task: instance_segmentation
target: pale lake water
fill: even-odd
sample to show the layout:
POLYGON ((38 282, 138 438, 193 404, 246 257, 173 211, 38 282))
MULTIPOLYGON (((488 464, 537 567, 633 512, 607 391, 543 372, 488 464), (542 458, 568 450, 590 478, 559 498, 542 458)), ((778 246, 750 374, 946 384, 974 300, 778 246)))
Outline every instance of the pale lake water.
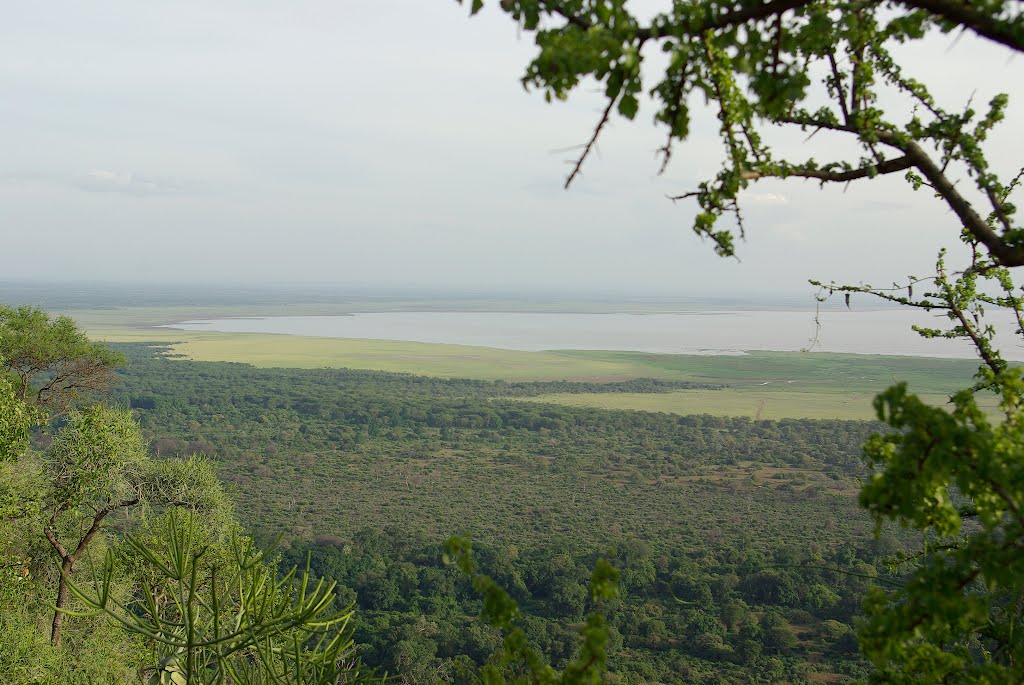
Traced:
MULTIPOLYGON (((180 330, 267 333, 325 337, 391 340, 481 346, 526 351, 584 349, 680 354, 739 354, 750 350, 795 351, 811 347, 816 328, 813 311, 701 311, 693 312, 646 314, 608 313, 408 312, 366 313, 343 316, 286 316, 185 321, 166 326, 180 330)), ((925 340, 909 329, 911 324, 938 326, 946 321, 933 314, 895 310, 829 310, 820 312, 815 351, 937 357, 974 357, 972 345, 962 340, 925 340)), ((1015 327, 1007 316, 992 319, 1001 333, 997 340, 1007 359, 1024 360, 1024 340, 1013 334, 1015 327)))

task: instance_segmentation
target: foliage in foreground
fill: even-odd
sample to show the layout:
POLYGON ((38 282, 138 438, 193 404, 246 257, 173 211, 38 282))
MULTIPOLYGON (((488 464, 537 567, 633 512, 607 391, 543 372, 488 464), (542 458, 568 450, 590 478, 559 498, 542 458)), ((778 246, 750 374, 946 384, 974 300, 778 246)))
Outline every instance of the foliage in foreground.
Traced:
POLYGON ((282 576, 249 541, 232 538, 226 558, 211 560, 211 547, 204 546, 194 521, 171 514, 155 546, 133 535, 126 535, 127 551, 147 570, 140 597, 129 607, 117 600, 117 559, 110 551, 92 584, 71 583, 71 589, 87 610, 109 616, 129 634, 142 637, 151 647, 150 664, 141 670, 150 672, 150 685, 189 685, 232 683, 244 685, 335 685, 342 677, 350 684, 364 679, 355 660, 349 624, 351 608, 333 611, 335 584, 321 580, 311 585, 308 572, 298 573, 295 568, 282 576))
POLYGON ((954 394, 949 410, 928 407, 899 383, 874 400, 879 417, 898 431, 871 439, 865 447, 866 458, 877 471, 862 489, 860 501, 880 526, 887 519, 923 532, 924 547, 916 557, 902 560, 914 573, 905 586, 889 594, 876 590, 865 603, 869 619, 860 632, 861 646, 879 668, 873 679, 884 682, 910 682, 925 677, 952 683, 1013 682, 1024 678, 1024 636, 1016 629, 1024 618, 1024 384, 1020 368, 1011 367, 992 344, 995 330, 984 322, 986 308, 1014 313, 1017 333, 1024 335, 1024 304, 1007 270, 983 255, 968 237, 974 263, 961 274, 948 275, 942 255, 923 295, 881 293, 884 298, 945 314, 951 324, 946 328, 920 329, 922 336, 964 337, 972 341, 982 362, 975 386, 954 394), (999 412, 994 417, 978 408, 977 395, 985 391, 997 395, 999 412))
POLYGON ((130 412, 95 404, 72 410, 73 389, 55 383, 99 359, 121 359, 120 355, 90 344, 53 356, 55 342, 85 340, 72 322, 24 308, 0 311, 0 347, 17 352, 10 376, 23 379, 19 385, 0 375, 0 380, 0 507, 0 670, 7 683, 129 683, 146 674, 151 685, 243 684, 322 685, 365 680, 353 658, 348 610, 333 611, 333 585, 321 581, 310 587, 308 573, 278 574, 276 566, 237 533, 238 527, 208 461, 199 457, 156 461, 149 457, 145 438, 130 412), (28 428, 40 422, 45 408, 58 408, 65 417, 43 453, 28 448, 28 428), (27 332, 11 322, 22 315, 33 322, 27 332), (41 386, 31 395, 27 390, 37 376, 41 386), (52 618, 47 645, 42 625, 52 618), (126 513, 138 509, 141 517, 133 521, 126 513), (50 391, 62 393, 63 400, 55 401, 50 391), (23 376, 25 364, 36 370, 23 376))

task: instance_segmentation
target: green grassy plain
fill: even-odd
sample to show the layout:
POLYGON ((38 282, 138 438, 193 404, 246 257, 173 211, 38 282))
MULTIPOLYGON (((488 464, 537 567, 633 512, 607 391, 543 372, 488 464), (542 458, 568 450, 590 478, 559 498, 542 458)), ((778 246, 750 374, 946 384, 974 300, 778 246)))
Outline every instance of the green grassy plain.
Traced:
MULTIPOLYGON (((410 373, 429 376, 519 381, 540 380, 588 380, 611 381, 641 377, 640 370, 625 362, 594 360, 569 356, 555 352, 524 352, 482 347, 381 340, 343 339, 268 334, 195 332, 161 329, 157 332, 90 330, 90 334, 110 342, 162 342, 170 345, 174 353, 199 361, 241 362, 261 367, 310 368, 353 368, 410 373)), ((643 373, 644 377, 673 378, 679 375, 673 372, 643 373)))
MULTIPOLYGON (((146 308, 70 312, 95 337, 112 342, 162 342, 187 359, 249 363, 257 367, 370 369, 433 376, 515 381, 564 380, 606 382, 648 378, 726 385, 726 390, 698 390, 656 394, 621 393, 555 394, 530 399, 569 405, 689 414, 698 413, 766 418, 874 418, 871 397, 896 381, 906 381, 912 391, 939 405, 951 392, 968 384, 978 365, 970 360, 799 352, 759 352, 730 356, 678 355, 576 350, 530 352, 461 345, 247 333, 196 332, 153 327, 161 323, 213 316, 239 316, 275 313, 248 307, 146 308)), ((320 304, 289 309, 290 314, 327 313, 320 304)))
POLYGON ((648 354, 628 352, 564 351, 565 356, 586 359, 591 362, 627 363, 638 376, 649 376, 653 373, 669 374, 674 378, 696 382, 722 383, 733 387, 765 391, 863 393, 873 394, 897 381, 906 381, 913 391, 928 394, 947 394, 969 382, 978 368, 975 360, 808 352, 782 352, 754 351, 744 355, 723 355, 719 356, 648 354))

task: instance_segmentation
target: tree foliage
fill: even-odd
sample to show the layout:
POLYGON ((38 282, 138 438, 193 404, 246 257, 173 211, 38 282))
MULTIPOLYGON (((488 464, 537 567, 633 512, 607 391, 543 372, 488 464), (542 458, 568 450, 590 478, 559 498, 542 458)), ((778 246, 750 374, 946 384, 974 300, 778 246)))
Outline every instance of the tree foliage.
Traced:
POLYGON ((159 547, 130 534, 125 537, 130 553, 151 575, 135 605, 127 607, 117 600, 117 565, 114 553, 109 552, 91 587, 72 582, 71 589, 90 611, 106 615, 134 635, 142 636, 152 647, 150 662, 144 669, 150 685, 189 685, 233 683, 244 685, 335 685, 341 680, 352 684, 368 680, 355 658, 349 622, 352 608, 334 609, 334 582, 311 581, 308 571, 300 573, 294 568, 284 575, 248 539, 232 538, 227 559, 210 560, 211 546, 197 546, 196 519, 171 515, 166 520, 159 547))
MULTIPOLYGON (((1013 181, 999 177, 982 150, 991 129, 1004 118, 1007 95, 996 95, 980 113, 969 101, 962 110, 945 110, 933 98, 926 85, 907 74, 892 52, 895 45, 921 39, 931 31, 967 30, 1017 51, 1024 50, 1024 14, 1015 0, 993 0, 982 3, 924 0, 890 0, 886 2, 815 0, 702 0, 675 3, 646 22, 637 19, 626 0, 502 0, 499 6, 533 36, 539 51, 523 77, 524 85, 542 90, 547 99, 564 99, 588 77, 600 82, 608 104, 565 185, 577 176, 613 111, 633 120, 645 93, 655 101, 654 120, 668 130, 662 155, 667 165, 675 143, 689 137, 692 100, 697 95, 717 110, 725 162, 719 174, 676 198, 695 198, 699 208, 692 228, 700 235, 711 239, 720 255, 734 255, 736 230, 719 222, 723 214, 734 214, 741 237, 744 231, 739 193, 751 183, 767 177, 811 179, 839 184, 902 173, 915 188, 928 185, 957 217, 966 231, 1004 266, 1024 265, 1024 234, 1007 195, 1013 181), (782 128, 821 132, 852 142, 862 151, 857 159, 798 159, 766 142, 765 131, 782 128), (668 55, 667 67, 649 83, 642 69, 647 53, 656 48, 668 55), (957 184, 956 171, 970 178, 975 192, 969 195, 957 184), (899 96, 907 107, 882 108, 882 96, 899 96), (989 210, 979 213, 972 201, 984 202, 989 210)), ((483 8, 483 0, 472 0, 472 12, 483 8)))
POLYGON ((23 306, 15 308, 0 305, 0 358, 16 378, 15 389, 16 397, 46 412, 48 422, 67 412, 74 401, 86 393, 107 390, 115 379, 114 370, 125 362, 123 357, 105 345, 90 340, 69 317, 61 316, 51 318, 47 313, 37 308, 23 306))
POLYGON ((865 603, 869 618, 860 632, 862 647, 879 668, 875 679, 884 682, 911 682, 923 675, 949 683, 1012 682, 1024 677, 1024 642, 1015 627, 1024 619, 1024 464, 1024 384, 1020 368, 1010 366, 991 342, 995 331, 985 318, 986 309, 1009 310, 1017 321, 1017 333, 1024 333, 1022 303, 1008 270, 981 253, 969 237, 972 265, 960 273, 950 274, 941 255, 933 278, 924 279, 924 292, 915 298, 911 288, 897 293, 850 287, 906 305, 945 312, 949 326, 918 329, 921 335, 966 338, 973 343, 982 362, 976 385, 954 394, 947 409, 928 407, 899 383, 875 399, 878 416, 898 432, 874 437, 864 446, 869 465, 876 471, 861 490, 861 503, 877 521, 894 520, 924 533, 924 546, 918 555, 897 560, 914 571, 906 586, 889 594, 876 591, 865 603), (995 393, 999 410, 993 415, 978 407, 978 393, 995 393))
POLYGON ((45 464, 49 488, 42 507, 48 515, 42 531, 59 558, 61 569, 51 633, 52 642, 59 647, 70 589, 68 583, 77 563, 83 558, 111 514, 139 505, 184 507, 213 515, 226 506, 222 490, 208 462, 196 457, 158 462, 149 459, 146 442, 130 411, 111 409, 101 405, 92 405, 80 411, 73 410, 47 450, 45 464))

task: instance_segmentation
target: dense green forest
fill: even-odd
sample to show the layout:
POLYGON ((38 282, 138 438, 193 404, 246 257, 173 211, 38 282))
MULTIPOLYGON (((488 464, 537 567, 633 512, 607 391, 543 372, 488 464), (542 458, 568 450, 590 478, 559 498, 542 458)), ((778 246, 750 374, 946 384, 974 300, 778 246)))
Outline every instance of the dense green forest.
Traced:
MULTIPOLYGON (((838 675, 864 675, 866 665, 859 659, 852 625, 864 593, 876 572, 877 548, 840 546, 826 552, 788 547, 765 553, 743 546, 717 545, 716 551, 679 548, 661 553, 645 542, 634 540, 615 545, 612 560, 622 574, 621 599, 602 607, 611 627, 610 683, 731 683, 830 680, 838 675)), ((314 573, 339 580, 343 596, 357 600, 356 633, 365 660, 409 681, 423 683, 462 682, 500 646, 500 635, 472 619, 480 610, 479 599, 461 576, 443 566, 438 544, 393 529, 386 531, 363 530, 346 540, 294 544, 284 558, 301 564, 309 553, 314 573)), ((523 625, 530 641, 562 668, 579 649, 576 630, 588 606, 585 586, 596 555, 570 552, 576 546, 566 539, 524 549, 514 545, 477 547, 485 571, 509 590, 527 615, 523 625)))
MULTIPOLYGON (((550 386, 600 388, 591 384, 511 384, 429 378, 369 371, 261 369, 235 364, 165 360, 157 348, 124 346, 131 360, 113 397, 135 409, 158 454, 203 452, 227 464, 220 476, 233 485, 243 515, 259 536, 298 538, 313 536, 314 524, 328 524, 334 534, 349 534, 369 523, 440 535, 469 530, 491 541, 520 544, 558 533, 590 546, 622 532, 667 545, 685 539, 690 546, 729 538, 757 546, 815 539, 833 543, 867 536, 867 519, 856 510, 854 477, 861 472, 860 445, 879 426, 861 422, 796 420, 773 422, 734 418, 607 411, 508 401, 507 395, 544 393, 550 386)), ((630 384, 657 390, 662 385, 649 381, 630 384)))
POLYGON ((866 475, 861 445, 893 435, 880 423, 808 420, 775 421, 575 408, 534 401, 548 392, 668 393, 686 384, 642 378, 620 383, 498 382, 343 369, 262 369, 243 364, 187 361, 158 344, 101 345, 88 340, 71 321, 28 308, 4 309, 0 341, 11 375, 0 378, 0 484, 0 602, 0 667, 13 683, 130 682, 138 675, 154 685, 177 685, 185 672, 206 683, 335 683, 342 670, 354 684, 374 673, 422 684, 493 682, 493 668, 513 668, 530 649, 563 673, 592 674, 608 685, 650 683, 841 682, 872 673, 857 649, 862 607, 874 588, 907 582, 896 560, 916 543, 900 529, 874 528, 856 498, 866 475), (472 537, 478 574, 450 565, 449 545, 472 537), (587 578, 607 563, 601 595, 588 593, 587 578), (496 628, 493 607, 507 599, 513 621, 496 628), (509 642, 509 626, 521 631, 522 643, 509 642))
MULTIPOLYGON (((258 369, 244 364, 184 361, 156 345, 95 346, 67 323, 26 309, 7 313, 12 331, 5 344, 17 371, 42 368, 42 389, 66 374, 68 394, 27 405, 51 410, 52 429, 34 432, 28 452, 6 459, 0 513, 4 519, 1 629, 0 664, 16 682, 131 682, 133 672, 165 679, 173 675, 181 649, 162 643, 168 612, 180 622, 192 600, 146 599, 181 597, 188 562, 210 581, 186 587, 187 595, 218 590, 217 569, 232 568, 232 557, 251 572, 285 574, 295 566, 308 572, 318 611, 337 611, 344 626, 336 664, 357 657, 364 666, 411 683, 478 682, 484 665, 498 663, 503 633, 480 620, 483 598, 467 576, 445 563, 442 545, 452 535, 472 536, 479 566, 520 605, 526 643, 559 668, 568 668, 581 649, 579 628, 592 607, 586 580, 600 557, 618 568, 618 595, 600 607, 608 653, 605 683, 829 682, 866 673, 853 635, 867 587, 889 574, 884 561, 902 546, 899 535, 874 536, 854 497, 862 470, 859 446, 878 425, 844 421, 768 421, 583 409, 521 401, 548 392, 669 392, 683 384, 641 379, 620 383, 505 383, 353 370, 258 369), (36 359, 68 346, 81 358, 99 354, 97 368, 36 359)), ((231 580, 219 601, 245 610, 246 593, 231 580)), ((190 669, 208 670, 236 648, 190 669)), ((260 656, 255 636, 241 664, 260 656)), ((292 611, 291 592, 278 611, 292 611)))
POLYGON ((245 365, 169 359, 158 346, 120 346, 130 361, 113 393, 115 401, 133 407, 157 456, 203 452, 217 460, 219 477, 230 486, 244 524, 265 544, 281 533, 285 564, 302 564, 309 552, 314 574, 339 581, 341 597, 357 601, 356 635, 366 662, 417 683, 465 679, 500 644, 494 631, 474 622, 478 599, 458 573, 441 563, 441 543, 451 534, 470 533, 477 541, 483 567, 523 605, 529 637, 558 664, 571 657, 585 607, 587 570, 597 555, 614 550, 613 561, 623 574, 621 599, 606 611, 615 635, 610 669, 622 682, 769 682, 861 673, 852 629, 865 587, 897 543, 889 536, 876 541, 855 497, 861 466, 860 445, 878 425, 844 421, 771 421, 592 410, 521 402, 513 399, 552 391, 661 392, 677 385, 640 380, 626 384, 510 383, 434 378, 353 370, 259 369, 245 365))

